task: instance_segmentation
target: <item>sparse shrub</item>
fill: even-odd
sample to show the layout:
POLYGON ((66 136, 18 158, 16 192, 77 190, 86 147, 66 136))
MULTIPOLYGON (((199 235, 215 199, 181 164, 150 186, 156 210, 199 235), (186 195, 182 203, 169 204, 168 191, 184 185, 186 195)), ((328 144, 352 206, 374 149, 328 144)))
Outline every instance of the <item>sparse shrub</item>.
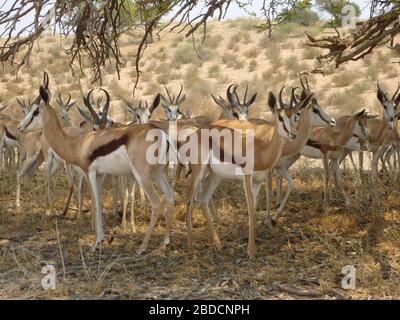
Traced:
POLYGON ((169 57, 165 49, 165 47, 161 47, 155 52, 151 55, 151 58, 161 61, 164 61, 168 59, 169 57))
POLYGON ((332 79, 332 83, 337 87, 346 87, 352 84, 356 78, 355 79, 354 72, 355 71, 342 71, 342 72, 335 74, 332 79))
POLYGON ((319 52, 319 50, 318 49, 314 47, 309 47, 309 46, 303 49, 303 53, 302 55, 303 59, 308 60, 314 59, 314 58, 318 56, 319 52))
POLYGON ((247 18, 249 19, 244 19, 240 20, 240 30, 246 31, 255 30, 259 23, 256 19, 252 18, 247 18))
POLYGON ((248 71, 251 72, 255 71, 257 67, 257 63, 254 59, 252 60, 251 60, 249 64, 248 71))
POLYGON ((259 53, 259 50, 256 48, 252 48, 250 49, 246 51, 245 51, 244 55, 248 58, 249 58, 253 59, 257 57, 259 53))
POLYGON ((221 58, 222 62, 227 65, 227 67, 233 68, 235 69, 239 69, 243 68, 244 65, 243 62, 238 59, 236 55, 228 53, 225 53, 221 58))
POLYGON ((167 84, 169 79, 168 80, 168 75, 166 74, 160 74, 162 75, 158 75, 156 78, 156 81, 160 84, 167 84))
POLYGON ((160 90, 160 85, 154 82, 150 82, 147 86, 144 92, 145 95, 153 95, 157 94, 160 90))
POLYGON ((218 34, 219 35, 208 35, 205 40, 203 44, 206 47, 212 49, 216 49, 219 45, 223 39, 223 37, 222 36, 218 34))
POLYGON ((110 82, 109 88, 114 96, 118 98, 124 97, 128 97, 131 95, 131 91, 128 88, 124 87, 121 86, 119 81, 114 79, 110 82))
POLYGON ((240 35, 242 44, 247 44, 251 43, 251 41, 250 34, 248 32, 244 31, 240 31, 240 35))
POLYGON ((236 33, 238 34, 233 35, 228 42, 227 47, 228 50, 234 50, 238 49, 238 47, 241 37, 240 33, 236 33))
POLYGON ((115 74, 117 70, 115 64, 113 63, 109 63, 105 65, 104 70, 107 74, 115 74))
POLYGON ((340 92, 335 91, 328 96, 327 100, 327 104, 331 106, 335 106, 335 107, 343 112, 349 113, 353 113, 360 110, 365 104, 363 97, 359 95, 354 94, 351 88, 340 92))
POLYGON ((195 51, 192 43, 185 43, 177 48, 174 53, 174 61, 180 64, 194 64, 201 65, 203 61, 209 60, 214 56, 211 50, 206 48, 203 46, 198 46, 195 51))
POLYGON ((61 57, 61 52, 63 49, 57 46, 52 46, 54 47, 50 47, 49 52, 53 58, 58 59, 62 58, 61 57))
POLYGON ((220 67, 217 65, 213 65, 209 67, 208 72, 208 76, 211 78, 217 78, 219 76, 220 72, 220 67))
POLYGON ((297 56, 293 55, 292 55, 288 57, 284 60, 284 63, 287 69, 291 71, 295 71, 299 69, 299 62, 297 56))

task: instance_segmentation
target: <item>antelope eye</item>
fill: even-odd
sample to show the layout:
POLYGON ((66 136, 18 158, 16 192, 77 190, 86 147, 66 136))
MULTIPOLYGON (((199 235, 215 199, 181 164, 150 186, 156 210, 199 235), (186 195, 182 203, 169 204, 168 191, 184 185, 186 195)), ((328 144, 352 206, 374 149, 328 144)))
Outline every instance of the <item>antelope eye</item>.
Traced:
POLYGON ((37 116, 39 113, 39 109, 37 109, 33 112, 33 116, 37 116))
POLYGON ((281 121, 282 123, 283 119, 281 115, 280 114, 278 117, 279 121, 281 121))
POLYGON ((316 113, 318 113, 318 110, 314 108, 313 107, 313 112, 316 113))

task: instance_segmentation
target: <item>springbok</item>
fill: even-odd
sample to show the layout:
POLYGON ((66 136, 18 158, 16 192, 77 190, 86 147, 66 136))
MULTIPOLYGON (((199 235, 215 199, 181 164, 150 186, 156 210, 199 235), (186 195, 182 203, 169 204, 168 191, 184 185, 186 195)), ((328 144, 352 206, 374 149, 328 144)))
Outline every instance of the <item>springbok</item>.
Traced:
MULTIPOLYGON (((284 103, 281 95, 282 89, 279 95, 279 101, 282 109, 285 109, 295 114, 294 124, 297 130, 297 138, 293 141, 288 141, 284 144, 281 156, 274 169, 277 177, 276 185, 277 191, 277 208, 272 217, 267 216, 267 225, 271 226, 276 225, 277 220, 279 215, 283 210, 291 192, 292 192, 294 184, 292 179, 289 174, 289 167, 300 157, 300 153, 311 136, 313 127, 322 127, 329 128, 335 126, 335 120, 326 112, 322 108, 318 102, 317 98, 313 97, 308 106, 300 103, 307 97, 312 94, 306 76, 304 82, 301 76, 300 81, 303 89, 299 100, 297 100, 295 93, 296 88, 292 90, 292 95, 289 103, 284 103), (282 200, 282 181, 284 177, 288 183, 285 195, 282 200)), ((266 191, 271 191, 272 183, 272 175, 268 175, 266 191)), ((267 194, 267 214, 271 207, 271 194, 267 194)))
MULTIPOLYGON (((249 220, 248 256, 253 260, 256 254, 255 239, 256 223, 255 210, 257 197, 261 185, 264 181, 266 173, 272 169, 279 159, 285 142, 296 138, 295 130, 291 126, 289 119, 285 112, 277 107, 277 102, 274 94, 269 92, 268 104, 274 116, 274 126, 263 124, 256 124, 245 121, 233 120, 223 120, 217 121, 196 131, 194 138, 198 143, 198 148, 195 148, 190 156, 190 162, 192 173, 190 185, 186 199, 186 208, 188 235, 188 246, 192 247, 192 208, 194 197, 198 192, 197 198, 207 222, 215 245, 220 249, 221 245, 218 235, 213 225, 209 210, 209 202, 219 182, 223 178, 231 180, 239 179, 243 181, 247 201, 249 220), (217 133, 220 140, 222 132, 229 132, 231 137, 238 134, 243 138, 250 139, 254 142, 252 150, 245 156, 250 158, 254 166, 248 170, 243 164, 237 164, 235 160, 243 158, 242 150, 234 149, 231 144, 227 151, 225 137, 223 146, 212 134, 205 139, 201 138, 203 130, 208 130, 212 133, 217 133), (206 184, 199 189, 201 182, 208 173, 206 184), (234 160, 226 159, 225 155, 231 155, 234 160), (246 135, 241 131, 246 129, 246 135), (247 135, 249 129, 252 134, 247 135)), ((308 96, 301 104, 307 105, 312 96, 308 96)))
POLYGON ((361 150, 361 146, 358 137, 362 139, 366 139, 367 135, 364 124, 363 118, 367 116, 365 109, 353 115, 348 117, 343 128, 331 127, 333 128, 321 128, 323 127, 314 128, 312 134, 311 138, 307 141, 307 145, 301 150, 301 154, 309 158, 322 159, 323 163, 324 177, 324 207, 327 208, 330 173, 329 159, 331 163, 336 190, 340 190, 344 198, 347 206, 348 204, 348 200, 341 179, 339 164, 342 154, 348 150, 361 150), (356 135, 357 139, 353 139, 356 135))
POLYGON ((63 100, 61 94, 59 94, 57 99, 56 100, 58 107, 59 112, 58 113, 60 121, 63 126, 71 126, 71 122, 70 118, 69 113, 71 109, 76 103, 76 101, 71 101, 72 97, 71 94, 68 94, 68 97, 66 101, 63 100))
MULTIPOLYGON (((150 124, 140 125, 135 125, 119 128, 87 132, 79 136, 68 135, 61 126, 54 110, 50 103, 51 94, 48 88, 49 80, 47 73, 44 73, 44 80, 39 91, 39 97, 45 104, 36 103, 29 113, 20 123, 18 129, 23 132, 42 128, 45 136, 54 152, 69 164, 76 166, 82 170, 90 184, 96 207, 96 239, 93 249, 97 248, 104 239, 102 216, 101 186, 98 181, 98 174, 127 175, 133 174, 140 186, 144 191, 150 203, 152 211, 150 223, 142 243, 137 252, 140 254, 146 250, 153 229, 157 221, 161 208, 161 200, 154 187, 152 180, 154 179, 167 198, 166 227, 163 244, 169 244, 171 213, 174 203, 174 197, 165 173, 166 153, 160 151, 165 150, 168 144, 168 138, 166 133, 150 124), (146 150, 151 147, 157 150, 157 156, 153 154, 150 162, 146 150), (147 141, 146 137, 153 135, 157 132, 157 142, 147 141)), ((105 108, 110 107, 106 103, 105 108)))
MULTIPOLYGON (((377 82, 377 98, 382 108, 382 118, 378 118, 375 116, 368 116, 363 120, 366 131, 366 135, 364 147, 359 152, 359 172, 362 179, 363 171, 363 151, 367 151, 372 152, 372 159, 371 163, 372 173, 372 177, 376 183, 378 180, 378 163, 380 158, 382 158, 387 148, 391 144, 392 138, 392 132, 396 125, 397 119, 397 111, 400 101, 399 87, 390 99, 388 97, 386 93, 380 87, 379 82, 377 82)), ((337 118, 338 126, 342 127, 349 116, 345 116, 338 120, 337 118)))

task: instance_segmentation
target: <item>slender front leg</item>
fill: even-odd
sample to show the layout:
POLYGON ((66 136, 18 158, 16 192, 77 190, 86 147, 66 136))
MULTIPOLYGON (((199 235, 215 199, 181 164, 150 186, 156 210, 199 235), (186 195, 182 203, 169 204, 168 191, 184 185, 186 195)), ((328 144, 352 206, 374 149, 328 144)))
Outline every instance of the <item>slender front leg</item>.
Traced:
POLYGON ((325 153, 323 153, 323 161, 324 179, 324 208, 326 209, 327 207, 329 195, 328 193, 329 183, 330 174, 329 169, 329 162, 328 155, 325 153))
POLYGON ((101 190, 101 186, 97 179, 97 172, 95 171, 89 171, 88 176, 88 177, 94 198, 95 202, 96 213, 95 218, 95 222, 96 240, 94 245, 92 249, 94 251, 101 243, 104 239, 104 234, 102 216, 101 190))
POLYGON ((255 205, 254 200, 255 196, 253 193, 252 183, 252 179, 251 175, 244 175, 244 184, 247 202, 248 207, 249 223, 249 229, 248 250, 248 254, 250 259, 255 259, 256 253, 256 226, 255 205))
POLYGON ((48 158, 46 164, 46 197, 47 201, 46 214, 50 216, 53 212, 53 204, 51 192, 51 179, 53 166, 54 160, 54 156, 53 154, 49 149, 48 154, 48 158))
POLYGON ((359 151, 358 155, 359 157, 359 170, 360 180, 362 183, 363 179, 363 153, 364 155, 363 151, 359 151))
POLYGON ((122 208, 122 229, 125 234, 127 230, 127 205, 129 194, 129 192, 128 187, 124 178, 125 177, 121 177, 121 186, 123 191, 122 208))
POLYGON ((130 219, 131 229, 133 233, 137 233, 137 230, 135 222, 135 214, 134 210, 135 198, 136 191, 135 193, 136 185, 136 181, 134 177, 133 179, 133 183, 131 191, 131 214, 130 219))
POLYGON ((279 168, 279 170, 277 170, 277 172, 281 178, 285 178, 286 179, 288 184, 287 186, 287 190, 283 199, 280 205, 275 213, 272 218, 272 224, 275 226, 279 215, 283 210, 293 189, 294 185, 293 180, 289 174, 288 170, 285 168, 279 168))
POLYGON ((72 172, 72 168, 68 165, 66 165, 65 168, 67 178, 69 186, 69 192, 66 203, 65 204, 62 213, 63 216, 67 213, 71 199, 73 194, 74 188, 74 176, 72 172))

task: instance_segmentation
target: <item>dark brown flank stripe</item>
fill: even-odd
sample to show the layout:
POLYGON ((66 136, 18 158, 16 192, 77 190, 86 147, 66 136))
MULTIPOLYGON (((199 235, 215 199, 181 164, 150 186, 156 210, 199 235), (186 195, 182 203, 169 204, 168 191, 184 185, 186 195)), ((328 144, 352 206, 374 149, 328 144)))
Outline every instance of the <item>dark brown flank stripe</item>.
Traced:
POLYGON ((120 147, 124 145, 128 142, 128 135, 125 135, 117 139, 115 139, 106 144, 102 145, 95 149, 89 157, 89 160, 91 164, 95 159, 99 157, 108 155, 116 150, 120 147))
POLYGON ((326 144, 322 144, 317 142, 310 139, 309 139, 306 144, 308 146, 319 149, 323 154, 325 154, 329 151, 332 151, 337 149, 337 147, 326 144))
POLYGON ((5 127, 5 131, 6 137, 13 140, 17 140, 17 138, 12 134, 8 131, 7 127, 5 127))

